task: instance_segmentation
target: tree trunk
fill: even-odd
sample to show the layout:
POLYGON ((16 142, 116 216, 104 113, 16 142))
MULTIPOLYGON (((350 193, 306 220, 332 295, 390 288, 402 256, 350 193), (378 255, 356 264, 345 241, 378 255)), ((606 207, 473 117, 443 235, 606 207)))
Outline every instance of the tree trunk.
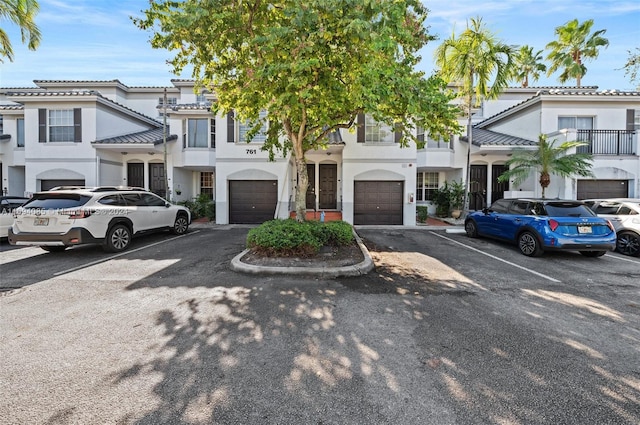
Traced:
POLYGON ((549 173, 543 172, 542 172, 540 176, 540 178, 539 182, 541 186, 542 190, 542 198, 545 198, 545 192, 546 188, 550 185, 550 177, 549 173))
POLYGON ((296 219, 299 223, 305 221, 306 217, 306 196, 308 185, 307 165, 303 154, 302 156, 295 155, 295 149, 294 151, 295 161, 297 172, 298 182, 296 187, 295 202, 296 219))

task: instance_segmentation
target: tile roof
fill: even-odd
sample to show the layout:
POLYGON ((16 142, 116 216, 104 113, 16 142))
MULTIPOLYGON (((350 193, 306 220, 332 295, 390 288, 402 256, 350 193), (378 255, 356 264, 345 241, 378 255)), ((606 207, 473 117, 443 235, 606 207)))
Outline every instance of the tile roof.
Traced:
POLYGON ((481 127, 490 122, 495 122, 497 118, 510 115, 512 112, 529 103, 533 104, 535 102, 540 101, 543 95, 558 96, 558 97, 565 96, 604 97, 637 97, 640 101, 640 91, 629 91, 611 90, 593 91, 582 87, 580 88, 566 88, 546 90, 538 90, 535 95, 505 109, 494 115, 483 120, 474 126, 481 127))
MULTIPOLYGON (((143 144, 150 144, 157 145, 163 143, 163 135, 164 133, 162 128, 158 128, 135 133, 98 140, 91 143, 96 144, 134 144, 138 145, 143 144)), ((175 135, 167 135, 167 142, 178 140, 178 136, 174 134, 175 135)))
MULTIPOLYGON (((204 103, 193 103, 185 104, 167 105, 167 109, 175 111, 182 110, 211 110, 211 102, 206 102, 204 103)), ((165 107, 162 105, 158 105, 157 108, 159 111, 165 107)))
POLYGON ((124 109, 131 113, 149 120, 158 126, 162 125, 159 121, 142 113, 110 99, 102 95, 99 91, 93 90, 61 90, 55 91, 48 90, 44 91, 28 91, 24 92, 16 91, 8 91, 6 94, 7 97, 51 97, 74 96, 72 97, 95 96, 103 101, 124 109))
MULTIPOLYGON (((473 127, 472 130, 472 135, 473 137, 472 144, 476 146, 536 146, 537 142, 514 136, 504 134, 488 130, 473 127)), ((460 137, 460 141, 468 142, 467 136, 460 137)))
POLYGON ((24 109, 24 106, 20 104, 21 105, 13 104, 6 104, 4 105, 0 105, 0 110, 20 110, 24 109))

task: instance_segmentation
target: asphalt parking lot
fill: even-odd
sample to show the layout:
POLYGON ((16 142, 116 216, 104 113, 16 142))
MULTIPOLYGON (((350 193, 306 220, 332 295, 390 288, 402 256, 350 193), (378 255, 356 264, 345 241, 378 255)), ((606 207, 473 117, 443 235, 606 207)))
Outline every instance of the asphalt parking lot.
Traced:
POLYGON ((439 230, 358 228, 377 266, 366 276, 330 279, 309 277, 241 275, 229 270, 229 261, 244 248, 247 226, 202 226, 181 237, 158 234, 135 240, 129 252, 108 255, 96 247, 79 247, 60 254, 0 244, 0 390, 0 424, 65 424, 69 423, 139 424, 198 423, 313 424, 639 424, 640 416, 640 259, 610 253, 600 258, 587 258, 575 253, 552 253, 536 259, 522 256, 514 246, 439 230))

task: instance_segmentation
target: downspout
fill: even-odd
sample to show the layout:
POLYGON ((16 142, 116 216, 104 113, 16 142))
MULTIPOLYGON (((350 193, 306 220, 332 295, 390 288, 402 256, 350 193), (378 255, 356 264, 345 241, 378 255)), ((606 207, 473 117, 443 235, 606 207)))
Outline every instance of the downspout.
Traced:
POLYGON ((95 174, 96 182, 95 186, 100 186, 100 166, 101 160, 99 155, 97 155, 96 158, 96 170, 95 174))

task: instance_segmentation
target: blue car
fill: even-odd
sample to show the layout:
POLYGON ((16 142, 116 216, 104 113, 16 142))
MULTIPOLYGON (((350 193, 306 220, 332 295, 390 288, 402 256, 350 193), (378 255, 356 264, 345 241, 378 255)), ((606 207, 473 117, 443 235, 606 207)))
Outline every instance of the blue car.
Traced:
POLYGON ((516 243, 521 253, 527 256, 541 256, 544 251, 561 250, 579 251, 585 257, 598 257, 616 248, 616 232, 610 221, 598 216, 581 201, 541 199, 499 199, 490 206, 492 207, 470 213, 465 220, 465 230, 468 236, 474 238, 480 236, 488 237, 516 243))

